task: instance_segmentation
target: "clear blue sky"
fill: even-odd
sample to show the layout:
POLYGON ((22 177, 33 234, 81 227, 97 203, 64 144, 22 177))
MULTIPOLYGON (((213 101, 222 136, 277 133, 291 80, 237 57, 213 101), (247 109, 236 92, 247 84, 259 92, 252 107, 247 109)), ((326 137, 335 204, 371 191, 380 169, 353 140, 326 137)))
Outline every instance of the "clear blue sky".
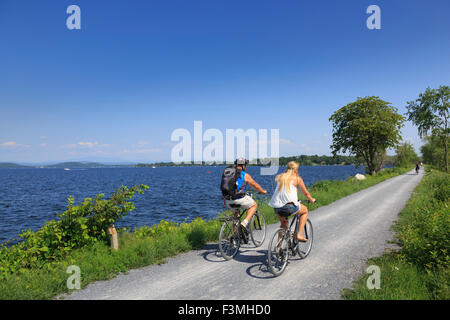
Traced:
MULTIPOLYGON (((171 143, 170 136, 174 129, 185 128, 193 132, 193 120, 202 120, 204 129, 216 128, 225 132, 226 128, 280 129, 280 155, 315 154, 330 154, 331 125, 328 119, 334 111, 360 97, 374 95, 390 102, 404 114, 407 101, 415 99, 428 86, 436 88, 450 81, 450 2, 446 0, 418 1, 391 0, 387 1, 364 0, 328 1, 197 0, 125 1, 60 0, 46 1, 1 0, 0 8, 0 161, 36 162, 70 160, 153 161, 170 160, 171 143), (67 30, 66 25, 66 7, 76 3, 81 9, 81 30, 67 30), (366 26, 366 7, 376 3, 381 9, 381 30, 369 30, 366 26)), ((402 135, 418 149, 421 144, 416 128, 407 123, 402 135)))

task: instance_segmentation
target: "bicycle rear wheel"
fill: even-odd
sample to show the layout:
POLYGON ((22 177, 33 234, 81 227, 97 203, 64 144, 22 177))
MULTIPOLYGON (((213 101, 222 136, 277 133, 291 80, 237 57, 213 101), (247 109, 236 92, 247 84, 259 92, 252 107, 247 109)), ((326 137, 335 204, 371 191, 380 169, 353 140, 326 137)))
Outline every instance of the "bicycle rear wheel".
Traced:
POLYGON ((230 220, 224 222, 221 228, 219 236, 219 250, 224 258, 227 260, 231 260, 235 256, 238 251, 240 246, 240 242, 239 233, 234 231, 234 220, 230 220))
POLYGON ((308 219, 305 225, 305 227, 303 233, 304 237, 308 240, 305 242, 298 242, 297 246, 297 250, 299 255, 302 259, 306 258, 309 254, 311 250, 313 241, 313 229, 311 221, 308 219))
POLYGON ((251 239, 256 248, 262 245, 265 239, 266 235, 266 223, 264 215, 259 212, 256 212, 252 217, 250 223, 249 228, 251 239))
POLYGON ((278 276, 282 274, 286 268, 289 256, 289 243, 288 234, 286 230, 280 227, 274 234, 269 244, 268 251, 268 263, 270 271, 276 276, 278 276))

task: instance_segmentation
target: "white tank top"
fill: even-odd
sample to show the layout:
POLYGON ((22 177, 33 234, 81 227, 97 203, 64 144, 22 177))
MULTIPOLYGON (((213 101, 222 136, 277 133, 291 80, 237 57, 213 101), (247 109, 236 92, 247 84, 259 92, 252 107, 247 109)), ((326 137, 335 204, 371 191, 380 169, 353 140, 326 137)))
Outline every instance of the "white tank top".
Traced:
POLYGON ((297 188, 294 185, 293 181, 291 181, 290 184, 290 188, 289 192, 283 187, 279 193, 278 191, 280 187, 279 181, 278 183, 277 181, 277 185, 274 193, 268 205, 274 208, 280 208, 287 204, 287 203, 292 202, 297 206, 299 205, 297 188))

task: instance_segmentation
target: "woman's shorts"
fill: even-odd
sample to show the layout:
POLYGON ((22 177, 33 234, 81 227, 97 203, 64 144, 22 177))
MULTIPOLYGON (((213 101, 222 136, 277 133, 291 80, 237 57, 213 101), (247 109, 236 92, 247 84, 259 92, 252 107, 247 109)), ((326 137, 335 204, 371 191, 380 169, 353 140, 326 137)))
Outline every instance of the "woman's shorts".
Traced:
POLYGON ((274 208, 274 212, 280 216, 284 217, 288 217, 293 214, 299 211, 300 208, 300 204, 297 206, 293 204, 287 204, 280 208, 274 208))

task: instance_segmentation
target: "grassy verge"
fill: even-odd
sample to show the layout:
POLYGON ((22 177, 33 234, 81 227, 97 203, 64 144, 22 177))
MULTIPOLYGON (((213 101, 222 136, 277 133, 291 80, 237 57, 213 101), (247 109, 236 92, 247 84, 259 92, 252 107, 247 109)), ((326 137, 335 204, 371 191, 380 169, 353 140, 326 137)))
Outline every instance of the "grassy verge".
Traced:
POLYGON ((380 289, 369 290, 366 285, 369 274, 365 275, 354 284, 353 290, 345 289, 342 293, 343 299, 366 300, 414 300, 418 299, 425 300, 450 299, 449 285, 450 281, 449 258, 450 244, 450 216, 449 212, 450 198, 450 175, 434 170, 428 173, 415 190, 404 209, 399 215, 399 219, 394 226, 396 233, 396 239, 401 249, 383 255, 369 260, 367 265, 377 265, 380 269, 380 289))
MULTIPOLYGON (((55 261, 39 267, 23 268, 16 272, 6 275, 0 282, 0 299, 51 299, 60 294, 72 292, 67 287, 66 283, 70 274, 66 273, 67 269, 71 264, 79 267, 81 271, 81 288, 94 281, 110 279, 120 273, 131 269, 164 262, 165 258, 199 248, 206 243, 217 241, 221 223, 219 218, 207 221, 199 218, 190 223, 176 223, 164 221, 157 225, 139 228, 132 231, 122 230, 119 234, 119 251, 112 251, 105 242, 98 242, 72 251, 60 261, 55 261)), ((344 181, 320 181, 309 188, 311 194, 320 201, 315 204, 308 205, 310 210, 329 204, 336 200, 410 170, 395 168, 385 170, 374 177, 368 176, 365 180, 359 181, 352 179, 344 181)), ((265 216, 268 224, 279 222, 272 209, 267 205, 267 201, 260 201, 260 210, 265 216)))
POLYGON ((65 272, 70 265, 77 265, 81 271, 81 288, 94 281, 110 279, 119 273, 147 265, 164 263, 165 258, 200 247, 204 243, 218 239, 219 220, 208 222, 198 219, 191 223, 178 225, 164 221, 151 228, 142 228, 132 233, 124 232, 120 234, 119 251, 112 251, 107 244, 99 242, 73 251, 62 261, 49 264, 42 268, 25 269, 15 274, 8 275, 0 284, 0 300, 5 299, 51 299, 59 294, 70 292, 67 288, 66 282, 70 274, 65 272), (149 230, 153 231, 146 235, 149 230))

